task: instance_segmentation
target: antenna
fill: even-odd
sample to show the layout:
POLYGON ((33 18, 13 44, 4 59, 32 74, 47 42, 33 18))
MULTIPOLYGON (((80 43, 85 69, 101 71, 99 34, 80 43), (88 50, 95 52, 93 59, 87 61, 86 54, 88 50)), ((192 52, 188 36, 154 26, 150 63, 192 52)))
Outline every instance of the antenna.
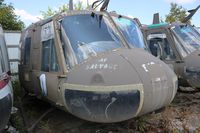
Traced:
POLYGON ((132 19, 137 23, 139 27, 142 27, 142 25, 139 19, 137 18, 132 19))
POLYGON ((160 20, 159 13, 155 13, 153 17, 153 24, 159 24, 160 22, 160 20))
POLYGON ((102 11, 107 10, 108 6, 110 0, 98 0, 94 2, 93 1, 92 8, 95 9, 103 3, 103 4, 100 9, 100 11, 102 11), (96 7, 95 5, 98 3, 98 5, 96 7))
POLYGON ((89 7, 89 0, 87 0, 87 7, 89 7))
POLYGON ((101 2, 98 0, 96 1, 94 1, 91 7, 94 9, 98 6, 95 7, 95 4, 101 2))
POLYGON ((69 10, 73 10, 73 0, 69 0, 69 10))
POLYGON ((194 15, 198 10, 200 8, 200 4, 197 8, 190 10, 188 10, 189 14, 188 16, 183 19, 182 23, 188 23, 188 22, 194 15))
POLYGON ((109 0, 104 0, 104 2, 101 8, 100 7, 100 11, 107 10, 109 2, 111 1, 109 0))

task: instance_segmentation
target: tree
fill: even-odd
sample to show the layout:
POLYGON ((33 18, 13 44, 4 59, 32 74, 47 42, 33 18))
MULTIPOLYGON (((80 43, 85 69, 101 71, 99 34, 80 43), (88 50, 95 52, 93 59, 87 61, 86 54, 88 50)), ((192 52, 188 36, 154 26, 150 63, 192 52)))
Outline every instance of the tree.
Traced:
POLYGON ((47 11, 41 11, 42 17, 45 19, 50 17, 56 14, 57 12, 50 7, 49 6, 47 11))
MULTIPOLYGON (((59 10, 55 10, 50 7, 49 6, 47 11, 41 11, 41 14, 44 19, 48 18, 58 13, 60 13, 65 12, 69 10, 69 4, 63 4, 65 5, 61 5, 58 9, 59 10)), ((74 10, 79 10, 88 9, 89 7, 89 5, 88 5, 85 7, 84 7, 82 2, 79 1, 77 4, 74 4, 74 10)))
POLYGON ((166 14, 166 20, 165 21, 169 23, 180 21, 181 22, 187 15, 187 10, 175 3, 171 3, 171 7, 170 12, 167 16, 166 14))
POLYGON ((4 0, 0 0, 0 23, 2 26, 4 30, 22 30, 25 26, 23 22, 19 19, 19 16, 15 15, 14 11, 14 7, 10 4, 8 4, 4 3, 4 0))

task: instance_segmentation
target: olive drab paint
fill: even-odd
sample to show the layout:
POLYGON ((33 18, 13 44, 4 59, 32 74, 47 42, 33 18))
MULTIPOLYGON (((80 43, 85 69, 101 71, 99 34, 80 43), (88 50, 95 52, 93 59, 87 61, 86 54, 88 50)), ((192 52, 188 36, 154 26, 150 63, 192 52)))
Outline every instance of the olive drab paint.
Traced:
POLYGON ((188 87, 187 86, 195 88, 200 88, 200 57, 199 59, 200 53, 200 34, 195 27, 194 27, 188 23, 191 18, 193 17, 200 7, 200 5, 196 8, 188 11, 189 14, 181 21, 183 22, 175 22, 170 24, 168 23, 161 23, 159 19, 159 13, 154 14, 154 20, 152 25, 146 25, 140 26, 146 41, 147 41, 147 45, 151 53, 158 58, 159 58, 169 65, 172 69, 176 73, 179 80, 179 85, 188 87), (167 54, 167 59, 166 57, 167 54))
MULTIPOLYGON (((180 23, 176 23, 168 24, 166 23, 162 24, 163 23, 154 25, 144 26, 141 28, 150 50, 153 55, 156 56, 162 60, 167 64, 171 66, 171 67, 177 75, 179 80, 179 85, 182 86, 190 86, 196 88, 200 88, 200 74, 199 76, 200 68, 200 60, 199 55, 200 57, 200 34, 196 32, 196 29, 195 29, 191 26, 187 24, 180 23), (179 31, 179 27, 188 28, 192 34, 190 35, 194 35, 199 36, 197 38, 194 36, 194 43, 187 43, 185 40, 184 42, 178 32, 180 32, 180 35, 184 33, 180 29, 179 31), (189 52, 185 51, 185 46, 187 50, 187 48, 191 47, 189 52), (154 46, 152 45, 157 45, 158 43, 158 46, 154 46), (157 47, 156 50, 155 52, 155 47, 157 47), (162 42, 160 41, 163 40, 162 42), (168 48, 165 47, 167 46, 168 48), (170 55, 168 56, 165 55, 170 55)), ((185 34, 189 35, 190 34, 186 33, 185 34)))
POLYGON ((21 84, 28 92, 33 94, 48 101, 61 109, 65 110, 78 117, 89 121, 105 123, 109 123, 122 121, 154 111, 170 104, 176 94, 177 88, 177 78, 173 71, 164 63, 144 50, 136 48, 130 49, 127 43, 108 12, 104 11, 85 10, 79 11, 70 10, 70 11, 56 15, 46 20, 43 20, 33 24, 23 31, 21 39, 22 47, 20 70, 20 78, 21 84), (85 42, 96 37, 96 40, 85 42), (102 34, 98 36, 101 32, 102 34))

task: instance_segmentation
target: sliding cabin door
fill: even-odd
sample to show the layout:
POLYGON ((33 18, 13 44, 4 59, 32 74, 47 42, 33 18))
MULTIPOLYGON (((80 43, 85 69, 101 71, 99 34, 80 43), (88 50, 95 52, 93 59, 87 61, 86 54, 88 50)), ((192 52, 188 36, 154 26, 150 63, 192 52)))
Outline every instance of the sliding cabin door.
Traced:
POLYGON ((37 96, 41 96, 54 102, 57 102, 58 96, 59 83, 59 79, 58 77, 60 69, 59 68, 58 59, 55 44, 54 33, 53 22, 49 22, 37 28, 34 37, 35 37, 34 41, 33 53, 34 53, 32 57, 33 63, 33 71, 32 76, 34 80, 34 85, 35 93, 37 96))
POLYGON ((21 83, 21 84, 24 88, 26 90, 31 93, 33 92, 33 90, 32 85, 33 87, 32 80, 32 76, 31 78, 32 71, 32 67, 31 63, 32 63, 31 57, 31 53, 33 36, 33 30, 31 29, 29 29, 22 34, 23 38, 21 38, 21 43, 23 44, 22 47, 21 64, 19 66, 19 75, 21 83))

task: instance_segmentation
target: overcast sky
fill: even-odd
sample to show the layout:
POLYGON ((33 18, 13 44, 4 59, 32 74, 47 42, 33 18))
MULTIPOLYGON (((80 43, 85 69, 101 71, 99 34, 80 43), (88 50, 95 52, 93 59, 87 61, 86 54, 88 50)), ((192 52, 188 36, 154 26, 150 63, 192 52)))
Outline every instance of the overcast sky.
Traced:
MULTIPOLYGON (((164 19, 166 14, 168 14, 170 9, 170 2, 175 2, 181 5, 186 9, 190 9, 195 8, 200 4, 200 0, 136 0, 110 0, 110 3, 108 9, 110 11, 116 11, 121 14, 133 16, 139 18, 142 23, 145 24, 151 24, 152 22, 152 14, 156 12, 159 12, 161 17, 164 19)), ((26 26, 27 26, 32 23, 38 21, 41 16, 41 11, 46 11, 48 7, 52 7, 52 8, 56 9, 61 5, 66 3, 70 0, 17 0, 5 0, 6 3, 12 3, 15 8, 15 13, 21 17, 21 20, 25 22, 26 26)), ((192 19, 192 23, 199 27, 200 27, 200 9, 192 19)), ((87 0, 74 0, 75 2, 80 1, 84 2, 86 4, 87 0)), ((91 4, 94 0, 88 0, 91 4)))

